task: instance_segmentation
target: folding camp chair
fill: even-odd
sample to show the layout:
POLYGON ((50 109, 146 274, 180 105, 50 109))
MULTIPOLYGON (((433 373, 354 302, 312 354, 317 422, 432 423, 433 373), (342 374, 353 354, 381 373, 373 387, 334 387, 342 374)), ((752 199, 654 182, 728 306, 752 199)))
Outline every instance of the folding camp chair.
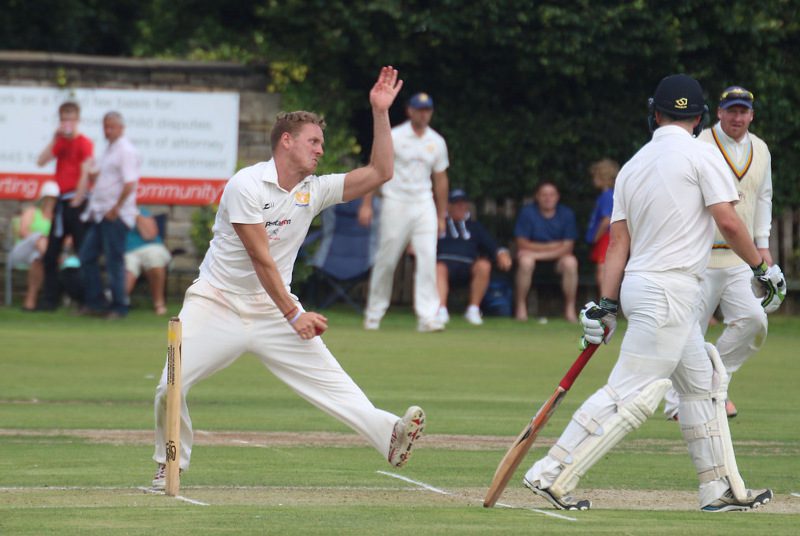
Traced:
POLYGON ((315 301, 317 308, 323 309, 340 300, 352 306, 360 314, 363 308, 351 295, 352 288, 367 279, 374 260, 374 254, 377 247, 376 218, 373 218, 373 225, 366 227, 361 226, 357 221, 358 210, 362 202, 361 198, 330 207, 322 212, 322 235, 320 245, 310 264, 315 268, 315 301), (324 286, 329 288, 326 296, 320 296, 324 286))

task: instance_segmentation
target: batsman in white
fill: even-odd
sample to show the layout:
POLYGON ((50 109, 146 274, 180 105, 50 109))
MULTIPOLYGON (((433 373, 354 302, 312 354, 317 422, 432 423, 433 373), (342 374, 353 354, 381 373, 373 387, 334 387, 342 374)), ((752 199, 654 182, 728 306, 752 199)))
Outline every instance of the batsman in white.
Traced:
POLYGON ((586 471, 631 431, 639 427, 654 411, 673 382, 680 397, 681 429, 699 478, 699 507, 710 512, 753 509, 772 499, 772 490, 747 490, 738 472, 724 410, 726 375, 714 346, 705 344, 697 318, 701 297, 700 279, 709 260, 714 221, 734 251, 752 267, 758 286, 769 289, 772 280, 762 277, 767 268, 733 206, 739 198, 718 150, 691 137, 699 132, 705 108, 700 83, 687 75, 672 75, 661 80, 650 103, 648 120, 654 135, 619 172, 615 188, 610 242, 601 289, 603 296, 598 305, 591 301, 580 313, 586 343, 608 342, 614 332, 619 301, 629 321, 620 354, 606 384, 583 403, 549 453, 528 470, 522 483, 560 509, 589 509, 591 502, 569 497, 586 471))
MULTIPOLYGON (((709 143, 719 151, 728 165, 730 179, 738 190, 740 200, 735 209, 745 223, 760 253, 769 266, 767 275, 775 281, 776 294, 754 297, 750 287, 751 273, 744 260, 737 256, 717 228, 709 264, 702 282, 702 309, 699 317, 704 334, 715 309, 720 306, 725 327, 716 344, 730 381, 732 376, 746 360, 761 348, 767 336, 767 314, 778 309, 786 294, 786 282, 780 267, 774 263, 769 250, 772 210, 771 155, 765 142, 748 130, 754 116, 754 94, 741 86, 731 86, 721 94, 717 111, 718 123, 702 132, 697 138, 709 143)), ((678 395, 673 389, 667 392, 664 413, 670 418, 678 418, 678 395)), ((729 419, 737 415, 737 408, 730 399, 726 403, 726 411, 729 419)))
MULTIPOLYGON (((193 385, 232 364, 242 353, 251 352, 274 374, 305 399, 358 432, 393 466, 400 467, 407 461, 415 440, 421 435, 426 414, 417 406, 410 407, 402 418, 375 407, 341 367, 319 336, 329 327, 325 316, 305 310, 290 290, 293 264, 313 218, 328 206, 358 198, 392 178, 393 152, 388 111, 403 84, 394 68, 383 67, 369 95, 374 124, 374 140, 369 164, 345 174, 313 175, 324 150, 323 119, 310 112, 280 113, 271 134, 273 159, 240 170, 228 181, 221 198, 210 247, 201 265, 199 279, 187 290, 180 317, 183 326, 182 353, 183 403, 181 409, 180 446, 180 466, 183 471, 189 467, 193 432, 185 397, 193 385)), ((154 488, 164 487, 165 465, 166 367, 155 395, 155 461, 159 464, 153 483, 154 488)))

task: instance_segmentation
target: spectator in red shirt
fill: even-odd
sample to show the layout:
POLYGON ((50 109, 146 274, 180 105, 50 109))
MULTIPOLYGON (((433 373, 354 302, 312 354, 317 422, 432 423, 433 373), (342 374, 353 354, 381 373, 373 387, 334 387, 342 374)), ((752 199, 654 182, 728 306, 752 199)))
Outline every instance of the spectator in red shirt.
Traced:
POLYGON ((42 310, 55 310, 59 305, 61 293, 58 262, 61 254, 65 238, 71 235, 75 249, 79 250, 83 240, 86 225, 79 218, 84 209, 88 186, 88 167, 93 154, 93 145, 90 139, 79 132, 80 108, 78 104, 73 102, 64 102, 58 109, 60 123, 52 139, 39 156, 37 164, 43 166, 56 159, 55 179, 60 189, 60 196, 55 209, 46 251, 43 258, 44 272, 44 290, 42 300, 37 309, 42 310))

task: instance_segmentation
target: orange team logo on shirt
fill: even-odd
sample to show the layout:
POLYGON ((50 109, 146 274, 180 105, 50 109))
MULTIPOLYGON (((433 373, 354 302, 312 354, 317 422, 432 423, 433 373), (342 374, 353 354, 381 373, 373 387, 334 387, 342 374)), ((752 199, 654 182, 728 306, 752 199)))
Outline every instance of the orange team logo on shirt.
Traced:
POLYGON ((308 206, 310 202, 310 192, 306 191, 299 191, 295 193, 295 206, 308 206))

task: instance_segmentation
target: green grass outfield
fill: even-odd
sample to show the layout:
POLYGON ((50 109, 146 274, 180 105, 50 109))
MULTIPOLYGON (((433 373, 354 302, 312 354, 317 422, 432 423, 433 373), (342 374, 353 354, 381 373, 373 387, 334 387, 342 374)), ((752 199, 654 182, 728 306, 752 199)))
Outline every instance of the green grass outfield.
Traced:
POLYGON ((118 322, 73 317, 67 312, 33 314, 0 308, 0 534, 534 534, 796 534, 800 519, 800 469, 800 358, 800 319, 773 315, 766 347, 738 373, 730 391, 741 413, 731 423, 741 471, 750 487, 773 487, 777 499, 757 513, 704 514, 696 510, 696 479, 677 426, 658 414, 598 463, 581 483, 580 493, 594 500, 590 512, 558 512, 520 487, 521 472, 548 448, 579 404, 604 382, 615 360, 621 336, 597 352, 536 443, 500 501, 514 508, 483 509, 480 501, 506 447, 554 389, 577 355, 578 328, 555 319, 546 324, 490 318, 477 329, 456 316, 445 334, 417 334, 410 313, 390 311, 379 332, 363 332, 357 316, 345 310, 329 311, 330 329, 323 338, 337 358, 378 407, 401 414, 411 402, 423 406, 428 414, 427 434, 406 468, 394 470, 352 432, 290 392, 249 355, 194 388, 188 397, 197 438, 191 469, 182 476, 181 500, 144 492, 152 475, 152 394, 163 364, 167 321, 140 310, 118 322))

